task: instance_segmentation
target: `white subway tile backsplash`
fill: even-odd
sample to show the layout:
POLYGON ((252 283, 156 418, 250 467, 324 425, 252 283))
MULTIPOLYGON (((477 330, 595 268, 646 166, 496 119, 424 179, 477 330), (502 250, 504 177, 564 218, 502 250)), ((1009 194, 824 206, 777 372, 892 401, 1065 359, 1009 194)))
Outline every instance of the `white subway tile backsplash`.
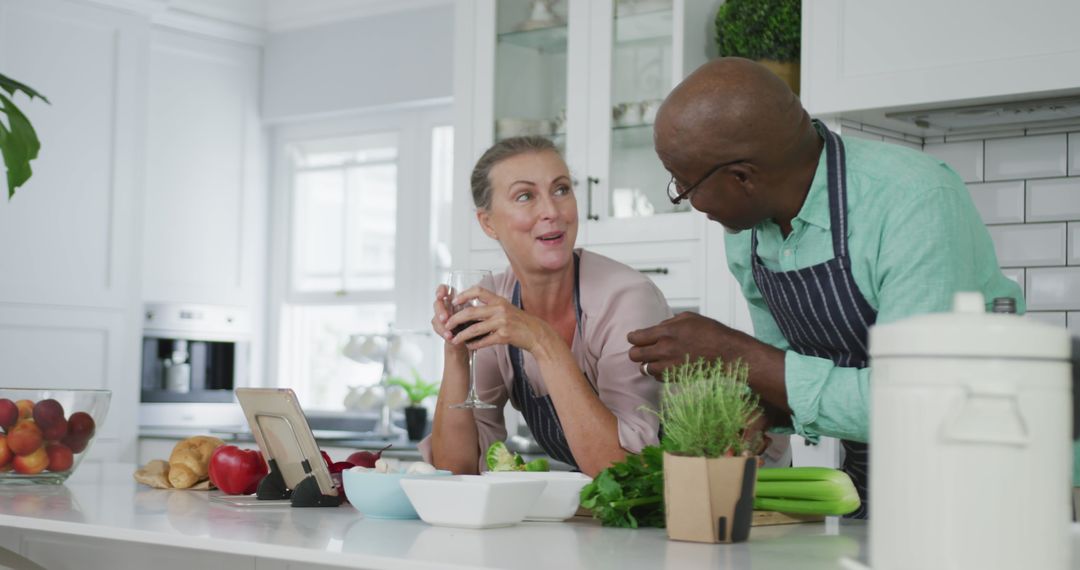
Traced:
POLYGON ((936 157, 950 166, 961 177, 964 182, 977 182, 983 180, 983 162, 984 156, 982 140, 955 143, 926 144, 922 150, 936 157))
POLYGON ((894 130, 878 127, 871 125, 863 124, 860 130, 873 134, 881 135, 884 137, 889 137, 901 139, 905 136, 903 133, 894 130))
POLYGON ((1080 312, 1068 312, 1067 315, 1067 326, 1071 334, 1075 336, 1080 336, 1080 312))
POLYGON ((985 177, 986 181, 1066 176, 1066 166, 1066 134, 1060 134, 985 140, 985 177))
POLYGON ((1064 312, 1036 311, 1026 312, 1025 316, 1054 326, 1065 328, 1067 325, 1066 313, 1064 312))
POLYGON ((1080 130, 1080 122, 1073 121, 1071 122, 1063 122, 1050 126, 1025 129, 1025 134, 1028 136, 1044 134, 1049 134, 1067 132, 1080 130))
POLYGON ((945 137, 942 135, 938 135, 936 136, 928 136, 923 139, 924 146, 934 144, 943 144, 945 141, 945 137))
POLYGON ((973 201, 985 224, 1015 223, 1024 223, 1024 181, 1010 181, 1008 182, 986 183, 975 183, 967 185, 973 201))
POLYGON ((1043 310, 1070 310, 1075 311, 1080 309, 1080 267, 1063 267, 1059 268, 1033 268, 1026 271, 1027 286, 1025 295, 1028 310, 1036 311, 1043 310))
POLYGON ((988 228, 995 247, 999 263, 1002 267, 1023 267, 1065 265, 1065 246, 1066 224, 1019 224, 992 226, 988 228))
POLYGON ((1004 129, 992 131, 986 131, 958 134, 950 134, 946 136, 946 142, 958 142, 976 140, 987 140, 999 138, 1004 138, 1021 137, 1025 135, 1025 130, 1019 127, 1014 129, 1004 129))
POLYGON ((1067 253, 1067 261, 1068 265, 1080 265, 1080 222, 1073 222, 1068 224, 1067 253))
POLYGON ((879 135, 864 132, 860 130, 850 129, 845 128, 842 132, 842 136, 847 137, 857 138, 871 140, 881 142, 884 138, 879 135))
POLYGON ((1026 221, 1057 221, 1080 220, 1080 177, 1064 178, 1034 180, 1027 182, 1027 207, 1026 221))
POLYGON ((910 148, 914 150, 922 151, 922 145, 918 144, 899 138, 884 136, 882 141, 889 144, 893 144, 910 148))
POLYGON ((1080 132, 1075 132, 1068 134, 1068 149, 1069 147, 1068 171, 1069 175, 1080 175, 1080 132))
POLYGON ((1025 269, 1021 268, 1003 268, 1002 273, 1009 279, 1017 283, 1020 287, 1022 291, 1024 290, 1026 285, 1025 278, 1025 269))

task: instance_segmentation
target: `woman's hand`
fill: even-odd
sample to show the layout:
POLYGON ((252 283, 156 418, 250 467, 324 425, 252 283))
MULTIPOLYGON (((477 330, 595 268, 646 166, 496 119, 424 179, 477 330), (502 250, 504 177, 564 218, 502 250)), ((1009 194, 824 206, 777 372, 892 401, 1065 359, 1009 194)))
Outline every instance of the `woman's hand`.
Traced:
POLYGON ((440 337, 445 340, 445 350, 465 354, 467 351, 464 345, 457 345, 451 342, 453 335, 451 331, 451 326, 446 325, 451 316, 449 288, 445 284, 441 284, 437 287, 433 310, 433 317, 431 321, 433 331, 440 337))
POLYGON ((552 338, 557 338, 557 334, 545 321, 529 315, 515 306, 506 299, 480 287, 473 287, 462 292, 450 301, 455 305, 474 304, 479 301, 479 306, 470 306, 452 315, 442 326, 446 331, 450 331, 459 325, 473 321, 478 321, 455 336, 449 337, 452 344, 474 350, 496 345, 509 344, 530 352, 536 356, 536 352, 545 348, 552 338))

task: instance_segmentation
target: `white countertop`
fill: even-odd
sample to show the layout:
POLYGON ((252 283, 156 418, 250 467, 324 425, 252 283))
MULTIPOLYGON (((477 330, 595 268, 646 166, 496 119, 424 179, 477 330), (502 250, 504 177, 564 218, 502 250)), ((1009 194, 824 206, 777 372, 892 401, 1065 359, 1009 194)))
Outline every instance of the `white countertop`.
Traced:
MULTIPOLYGON (((291 561, 376 569, 481 568, 485 569, 630 568, 791 569, 810 570, 839 568, 838 560, 846 556, 865 560, 866 524, 830 519, 824 523, 753 528, 749 542, 732 545, 713 545, 668 541, 663 529, 610 529, 584 518, 562 523, 524 523, 504 529, 468 530, 429 526, 421 521, 366 520, 348 504, 335 508, 260 508, 242 509, 211 502, 207 492, 155 490, 137 484, 131 479, 134 465, 86 463, 62 486, 0 486, 0 526, 159 545, 291 561)), ((1074 550, 1080 550, 1080 535, 1074 534, 1074 550)))

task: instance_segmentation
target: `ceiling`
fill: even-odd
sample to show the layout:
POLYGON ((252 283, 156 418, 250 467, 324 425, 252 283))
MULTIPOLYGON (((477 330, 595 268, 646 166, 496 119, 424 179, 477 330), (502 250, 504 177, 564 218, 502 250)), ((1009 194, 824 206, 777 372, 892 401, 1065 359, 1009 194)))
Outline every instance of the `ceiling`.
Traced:
POLYGON ((389 13, 414 10, 451 3, 455 0, 227 0, 168 0, 168 7, 170 11, 210 18, 268 32, 276 32, 326 24, 338 21, 389 13))

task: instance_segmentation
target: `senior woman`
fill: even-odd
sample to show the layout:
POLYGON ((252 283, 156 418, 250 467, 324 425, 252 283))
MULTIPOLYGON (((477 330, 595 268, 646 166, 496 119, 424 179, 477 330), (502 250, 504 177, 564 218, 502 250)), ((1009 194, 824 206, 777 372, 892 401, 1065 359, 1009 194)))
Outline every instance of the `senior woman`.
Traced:
POLYGON ((448 288, 437 287, 432 327, 444 340, 445 365, 431 436, 420 445, 423 455, 437 467, 459 473, 476 473, 485 469, 483 452, 493 443, 507 438, 502 409, 508 401, 523 414, 533 434, 547 454, 592 476, 627 455, 657 442, 658 418, 644 409, 658 405, 658 385, 628 358, 627 332, 658 323, 672 314, 657 286, 636 270, 601 255, 574 248, 578 225, 577 205, 568 168, 555 146, 543 137, 517 137, 500 141, 485 152, 472 171, 471 184, 477 219, 484 232, 499 242, 509 261, 509 268, 489 282, 456 294, 454 306, 477 298, 482 304, 450 315, 448 288), (476 388, 481 399, 497 406, 493 409, 453 409, 449 406, 464 400, 468 389, 468 348, 475 348, 476 388), (454 336, 450 331, 462 323, 480 321, 454 336))

